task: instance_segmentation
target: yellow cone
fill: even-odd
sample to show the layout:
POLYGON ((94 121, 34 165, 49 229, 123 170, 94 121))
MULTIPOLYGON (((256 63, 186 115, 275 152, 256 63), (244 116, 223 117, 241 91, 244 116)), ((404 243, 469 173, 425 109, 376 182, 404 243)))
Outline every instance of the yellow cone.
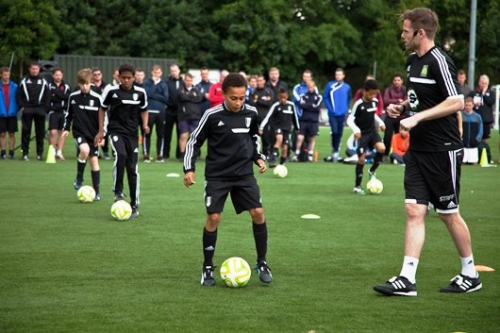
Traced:
POLYGON ((46 163, 56 163, 56 157, 55 159, 56 151, 54 147, 55 146, 49 145, 49 149, 48 150, 46 159, 46 163))
POLYGON ((480 164, 481 167, 496 167, 496 165, 491 165, 488 160, 487 156, 487 152, 486 148, 483 148, 481 153, 480 164))

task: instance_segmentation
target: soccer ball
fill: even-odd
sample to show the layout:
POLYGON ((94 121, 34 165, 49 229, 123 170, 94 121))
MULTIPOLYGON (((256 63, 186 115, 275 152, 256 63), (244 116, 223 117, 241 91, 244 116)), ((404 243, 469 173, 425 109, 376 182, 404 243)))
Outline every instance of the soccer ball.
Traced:
POLYGON ((284 178, 287 176, 288 172, 288 170, 286 166, 280 164, 275 167, 273 172, 275 177, 280 178, 284 178))
POLYGON ((111 206, 111 216, 116 220, 121 221, 128 220, 130 217, 132 213, 132 209, 131 205, 127 202, 123 200, 120 200, 116 202, 111 206))
POLYGON ((229 287, 237 288, 242 287, 246 285, 250 279, 251 275, 251 269, 248 263, 243 259, 239 257, 231 257, 223 262, 220 269, 220 273, 221 277, 225 284, 229 287))
POLYGON ((95 198, 96 194, 96 193, 93 187, 88 185, 86 185, 77 190, 77 197, 80 202, 84 203, 93 202, 95 198))
POLYGON ((367 183, 367 189, 370 194, 380 194, 383 190, 383 184, 379 179, 373 178, 367 183))

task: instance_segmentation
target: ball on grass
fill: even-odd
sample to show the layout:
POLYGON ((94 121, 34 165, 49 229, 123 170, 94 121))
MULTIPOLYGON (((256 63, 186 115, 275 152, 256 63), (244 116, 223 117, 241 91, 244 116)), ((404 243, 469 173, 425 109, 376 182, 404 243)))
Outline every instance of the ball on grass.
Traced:
POLYGON ((383 189, 383 184, 379 179, 373 178, 367 183, 367 191, 371 194, 378 194, 382 193, 383 189))
POLYGON ((234 288, 238 288, 242 287, 246 285, 250 279, 251 275, 251 269, 248 263, 243 259, 239 257, 231 257, 224 261, 220 269, 220 275, 222 279, 226 286, 234 288))
POLYGON ((120 200, 116 202, 111 206, 111 216, 116 220, 120 221, 124 221, 129 219, 132 213, 132 209, 131 205, 127 202, 123 200, 120 200))
POLYGON ((86 203, 93 202, 95 198, 96 194, 96 193, 93 187, 88 185, 86 185, 77 190, 77 196, 78 200, 82 203, 86 203))
POLYGON ((280 164, 275 167, 273 171, 274 176, 278 178, 284 178, 287 176, 288 172, 288 170, 286 166, 280 164))

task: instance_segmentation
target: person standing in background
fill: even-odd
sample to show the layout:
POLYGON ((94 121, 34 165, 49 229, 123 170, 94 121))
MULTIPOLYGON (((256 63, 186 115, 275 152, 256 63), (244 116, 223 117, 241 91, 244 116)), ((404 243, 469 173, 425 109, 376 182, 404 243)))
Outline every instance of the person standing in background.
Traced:
POLYGON ((331 132, 331 141, 332 155, 325 158, 325 161, 335 163, 339 161, 339 152, 342 138, 345 119, 348 114, 352 96, 351 87, 344 81, 345 77, 345 71, 341 68, 337 68, 335 72, 335 80, 328 82, 324 90, 323 97, 323 101, 328 111, 328 115, 331 132))
POLYGON ((50 106, 50 93, 47 81, 40 76, 40 64, 37 62, 32 62, 29 68, 29 73, 21 82, 17 90, 16 95, 17 102, 22 110, 22 160, 29 161, 29 147, 32 124, 35 123, 36 147, 37 161, 43 161, 43 154, 45 134, 45 124, 47 112, 50 106))
POLYGON ((163 154, 161 159, 157 158, 157 162, 160 163, 164 162, 164 159, 169 159, 174 129, 175 127, 177 139, 175 146, 175 157, 180 159, 180 152, 178 143, 180 135, 178 125, 178 121, 177 117, 179 104, 178 97, 178 90, 183 86, 183 80, 180 74, 181 72, 178 64, 170 64, 170 75, 166 82, 168 89, 169 100, 168 99, 165 117, 163 154))
POLYGON ((481 117, 483 122, 483 136, 481 145, 485 147, 487 152, 487 158, 489 163, 493 163, 492 159, 491 150, 488 143, 488 140, 491 136, 491 129, 494 123, 493 108, 496 100, 496 96, 495 91, 489 89, 489 77, 484 74, 480 76, 477 88, 468 95, 473 98, 474 107, 474 111, 478 113, 481 117))
POLYGON ((6 150, 6 134, 9 133, 9 159, 14 159, 15 137, 15 133, 18 132, 18 125, 17 114, 19 110, 19 107, 16 100, 16 94, 18 86, 17 84, 10 80, 10 69, 7 67, 0 67, 0 76, 2 84, 2 90, 0 93, 0 145, 1 149, 0 154, 1 159, 7 159, 6 150))
POLYGON ((210 104, 210 108, 214 107, 223 103, 224 102, 224 98, 222 89, 222 85, 225 78, 228 74, 228 70, 221 70, 220 75, 219 82, 215 83, 210 86, 208 100, 209 98, 210 104))
POLYGON ((52 72, 52 81, 49 85, 51 100, 50 110, 48 116, 48 120, 50 135, 50 143, 54 148, 56 152, 55 158, 59 160, 64 160, 63 151, 66 138, 62 136, 64 121, 64 113, 67 109, 67 104, 71 91, 70 86, 63 81, 63 71, 59 68, 54 68, 52 72))
POLYGON ((200 109, 202 114, 210 107, 209 94, 210 88, 212 84, 209 79, 209 72, 208 68, 204 67, 200 70, 201 81, 196 84, 196 86, 202 93, 202 101, 200 105, 200 109))
POLYGON ((151 72, 151 78, 145 79, 143 86, 146 92, 148 100, 148 126, 150 129, 150 133, 144 133, 143 142, 143 148, 144 162, 150 163, 151 159, 150 155, 151 151, 151 132, 154 127, 156 127, 156 161, 163 161, 164 129, 166 106, 169 99, 169 92, 167 84, 162 79, 163 72, 161 66, 157 65, 153 65, 151 72))
MULTIPOLYGON (((403 76, 399 73, 395 73, 392 78, 392 85, 385 89, 383 100, 384 105, 394 104, 398 104, 404 102, 407 98, 406 88, 403 83, 403 76)), ((393 135, 399 133, 400 122, 400 118, 394 118, 387 116, 384 119, 385 126, 384 139, 384 144, 386 147, 390 147, 392 143, 392 139, 393 135)), ((389 154, 391 149, 387 149, 385 153, 386 158, 389 154)))

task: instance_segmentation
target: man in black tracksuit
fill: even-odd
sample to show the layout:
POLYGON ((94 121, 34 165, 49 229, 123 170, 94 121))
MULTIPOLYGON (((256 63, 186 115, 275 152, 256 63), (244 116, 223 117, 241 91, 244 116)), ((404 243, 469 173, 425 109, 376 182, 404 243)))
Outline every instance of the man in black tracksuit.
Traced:
MULTIPOLYGON (((178 90, 184 85, 183 81, 181 76, 180 78, 180 67, 176 64, 172 64, 170 67, 170 76, 166 81, 168 88, 168 93, 169 97, 166 110, 164 132, 164 137, 163 158, 168 159, 170 156, 170 151, 171 145, 174 126, 176 127, 177 134, 177 138, 179 140, 178 121, 177 116, 179 103, 178 98, 178 90)), ((180 158, 180 151, 177 139, 176 149, 176 158, 180 158)))
POLYGON ((42 161, 43 157, 45 129, 45 121, 48 110, 50 106, 50 92, 47 81, 40 76, 40 65, 36 62, 32 62, 29 68, 29 75, 22 80, 17 90, 16 97, 18 104, 22 111, 22 160, 28 161, 29 147, 32 123, 35 122, 36 145, 37 159, 42 161))

